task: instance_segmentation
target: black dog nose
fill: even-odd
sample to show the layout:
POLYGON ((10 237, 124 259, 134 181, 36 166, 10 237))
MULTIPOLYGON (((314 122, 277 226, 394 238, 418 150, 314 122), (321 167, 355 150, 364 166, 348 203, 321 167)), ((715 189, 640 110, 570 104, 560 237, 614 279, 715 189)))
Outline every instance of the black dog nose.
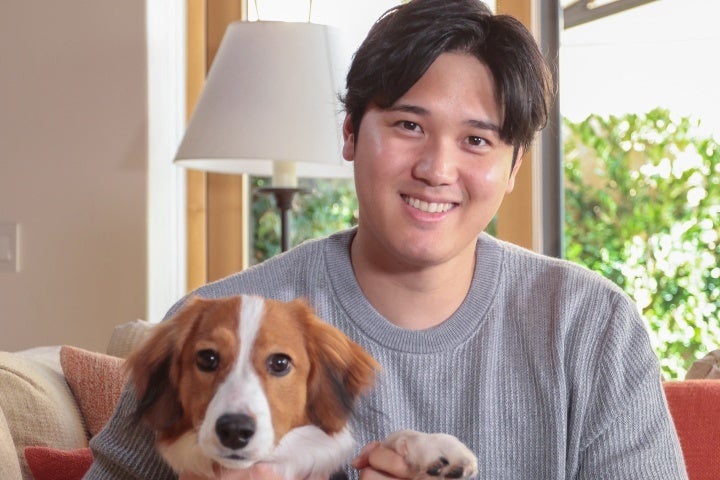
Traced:
POLYGON ((219 439, 223 446, 233 449, 239 449, 245 447, 255 431, 255 422, 253 418, 244 414, 225 414, 217 419, 215 429, 219 439))

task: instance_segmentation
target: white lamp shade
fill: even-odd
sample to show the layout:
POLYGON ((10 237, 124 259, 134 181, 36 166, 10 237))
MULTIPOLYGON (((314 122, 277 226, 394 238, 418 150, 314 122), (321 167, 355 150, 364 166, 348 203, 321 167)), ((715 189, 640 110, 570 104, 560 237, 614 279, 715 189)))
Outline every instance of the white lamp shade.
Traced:
POLYGON ((225 173, 244 173, 267 176, 273 173, 273 162, 294 163, 297 175, 305 177, 352 177, 351 163, 343 160, 341 153, 341 110, 338 99, 336 53, 331 37, 337 34, 329 26, 309 23, 269 22, 234 22, 228 27, 209 72, 204 89, 197 103, 175 158, 175 163, 188 168, 225 173))

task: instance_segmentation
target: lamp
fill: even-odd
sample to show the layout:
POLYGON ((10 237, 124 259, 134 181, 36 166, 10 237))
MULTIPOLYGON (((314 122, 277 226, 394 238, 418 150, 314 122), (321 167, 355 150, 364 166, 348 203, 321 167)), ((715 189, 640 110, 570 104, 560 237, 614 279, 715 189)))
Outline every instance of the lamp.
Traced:
POLYGON ((337 68, 342 62, 336 61, 332 28, 320 24, 259 21, 255 22, 240 21, 229 24, 208 75, 205 86, 192 115, 174 161, 179 166, 211 172, 272 176, 272 187, 263 191, 274 195, 281 214, 283 252, 289 248, 289 215, 294 195, 301 190, 297 186, 297 177, 327 178, 352 177, 351 164, 342 159, 340 110, 337 98, 337 68))

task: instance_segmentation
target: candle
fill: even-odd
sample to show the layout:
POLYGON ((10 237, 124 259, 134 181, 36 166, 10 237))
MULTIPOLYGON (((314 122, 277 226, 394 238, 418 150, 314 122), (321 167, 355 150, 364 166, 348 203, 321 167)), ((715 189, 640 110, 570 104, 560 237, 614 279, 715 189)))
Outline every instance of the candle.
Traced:
POLYGON ((272 187, 287 187, 294 188, 298 185, 297 181, 296 168, 295 162, 289 161, 273 161, 273 170, 272 187))

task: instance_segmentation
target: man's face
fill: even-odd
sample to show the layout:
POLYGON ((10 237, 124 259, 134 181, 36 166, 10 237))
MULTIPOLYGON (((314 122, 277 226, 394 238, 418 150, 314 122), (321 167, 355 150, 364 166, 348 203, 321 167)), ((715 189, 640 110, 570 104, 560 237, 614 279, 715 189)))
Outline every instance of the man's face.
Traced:
POLYGON ((472 259, 476 236, 485 229, 497 211, 504 195, 512 189, 520 161, 512 168, 513 147, 499 139, 501 113, 495 99, 495 86, 490 70, 473 56, 457 53, 445 53, 438 57, 419 81, 388 109, 369 106, 362 120, 359 135, 354 135, 349 117, 345 120, 343 157, 353 161, 360 209, 359 226, 355 242, 360 242, 364 250, 374 256, 419 268, 440 264, 460 258, 472 259))

